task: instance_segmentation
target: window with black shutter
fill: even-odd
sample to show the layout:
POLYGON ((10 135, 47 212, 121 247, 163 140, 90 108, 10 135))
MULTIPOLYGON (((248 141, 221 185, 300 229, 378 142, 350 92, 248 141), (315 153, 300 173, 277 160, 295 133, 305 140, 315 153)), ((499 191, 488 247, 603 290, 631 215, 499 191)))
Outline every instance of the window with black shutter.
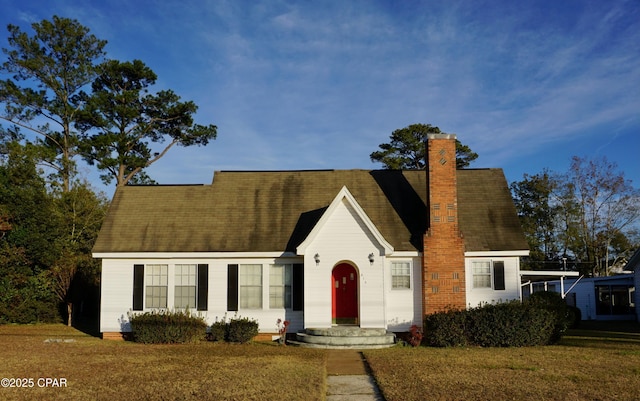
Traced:
POLYGON ((505 278, 504 261, 493 261, 493 272, 494 286, 494 290, 505 290, 505 278))
POLYGON ((227 296, 227 311, 238 311, 238 264, 228 264, 228 273, 227 296))
POLYGON ((197 269, 197 311, 206 311, 208 308, 208 264, 198 264, 197 269))
POLYGON ((292 278, 293 296, 292 309, 295 311, 300 311, 304 310, 304 264, 294 264, 293 267, 292 278))
POLYGON ((144 273, 144 265, 135 264, 133 271, 133 311, 139 311, 143 310, 143 303, 144 273))

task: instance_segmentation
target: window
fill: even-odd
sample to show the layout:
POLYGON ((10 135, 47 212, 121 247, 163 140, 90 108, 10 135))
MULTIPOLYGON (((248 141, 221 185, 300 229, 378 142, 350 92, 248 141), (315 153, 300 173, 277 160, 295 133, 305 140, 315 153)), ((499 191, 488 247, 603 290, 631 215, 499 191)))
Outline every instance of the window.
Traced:
POLYGON ((196 277, 197 265, 193 264, 184 264, 186 265, 177 264, 175 267, 175 281, 174 304, 174 308, 196 308, 196 277))
POLYGON ((156 264, 157 265, 147 265, 145 269, 145 279, 146 287, 145 304, 147 308, 167 308, 167 293, 168 271, 168 266, 156 264))
POLYGON ((596 313, 599 315, 616 315, 635 314, 635 303, 632 295, 635 291, 631 291, 632 287, 629 285, 595 285, 596 299, 596 313))
POLYGON ((273 309, 276 308, 284 308, 288 309, 291 308, 292 292, 292 265, 288 264, 284 265, 274 265, 270 266, 269 298, 269 307, 273 309))
POLYGON ((473 284, 473 288, 491 288, 491 261, 487 260, 487 261, 472 261, 473 284))
POLYGON ((411 264, 408 262, 394 262, 391 264, 392 286, 393 289, 410 289, 410 278, 411 264))
POLYGON ((483 288, 492 289, 498 291, 505 290, 505 276, 504 261, 479 260, 481 261, 472 261, 473 288, 483 288))
POLYGON ((240 265, 239 283, 239 287, 240 308, 245 309, 262 309, 262 265, 258 264, 253 264, 251 265, 240 265))

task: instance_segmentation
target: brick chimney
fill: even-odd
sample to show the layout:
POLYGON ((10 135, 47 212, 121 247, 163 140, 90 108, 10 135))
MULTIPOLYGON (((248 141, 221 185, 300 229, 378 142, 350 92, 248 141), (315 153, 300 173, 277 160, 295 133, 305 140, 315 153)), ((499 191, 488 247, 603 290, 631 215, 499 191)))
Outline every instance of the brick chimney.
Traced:
POLYGON ((423 314, 429 314, 450 309, 462 309, 466 308, 464 242, 459 228, 458 211, 456 164, 456 136, 452 134, 428 134, 426 144, 426 165, 428 222, 423 244, 423 314))

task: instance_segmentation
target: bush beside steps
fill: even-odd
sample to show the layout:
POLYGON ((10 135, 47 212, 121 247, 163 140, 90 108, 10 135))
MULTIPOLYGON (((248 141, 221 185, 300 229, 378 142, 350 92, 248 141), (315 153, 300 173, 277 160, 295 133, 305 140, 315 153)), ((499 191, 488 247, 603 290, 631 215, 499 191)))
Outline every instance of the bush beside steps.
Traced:
POLYGON ((217 320, 213 323, 207 336, 208 340, 212 341, 240 343, 242 344, 250 342, 254 337, 258 335, 259 329, 257 321, 248 318, 234 317, 227 321, 226 316, 221 320, 217 320))

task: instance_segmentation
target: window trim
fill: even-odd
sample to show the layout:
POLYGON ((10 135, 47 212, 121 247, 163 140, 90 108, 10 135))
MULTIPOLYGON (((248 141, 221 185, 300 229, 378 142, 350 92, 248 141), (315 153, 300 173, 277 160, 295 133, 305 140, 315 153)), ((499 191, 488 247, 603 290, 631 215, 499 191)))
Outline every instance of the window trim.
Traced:
POLYGON ((264 307, 264 269, 262 264, 239 264, 238 285, 238 305, 240 310, 262 310, 264 307), (243 270, 250 266, 259 268, 260 274, 260 285, 248 284, 242 284, 243 276, 248 277, 245 275, 243 275, 243 270), (259 288, 259 305, 255 306, 246 306, 248 300, 245 300, 245 306, 243 306, 243 288, 246 289, 252 288, 254 289, 259 288))
MULTIPOLYGON (((179 263, 173 265, 173 279, 174 277, 173 286, 174 291, 173 302, 173 309, 197 309, 198 291, 198 264, 194 263, 179 263), (178 287, 185 288, 194 288, 193 296, 186 305, 178 304, 178 287), (184 285, 183 281, 186 276, 188 281, 193 280, 193 284, 184 285), (184 271, 184 267, 193 268, 193 274, 190 270, 185 276, 184 271), (178 285, 178 267, 180 267, 180 285, 178 285)), ((187 298, 191 298, 191 295, 185 296, 180 294, 180 299, 183 300, 187 298)))
POLYGON ((169 302, 169 264, 160 263, 145 264, 144 279, 144 309, 167 309, 169 302), (165 292, 164 296, 161 295, 157 297, 149 293, 149 288, 156 288, 160 289, 164 288, 165 292), (161 281, 164 275, 167 284, 154 285, 153 279, 157 275, 161 281), (164 306, 149 306, 150 300, 152 304, 155 298, 158 298, 161 302, 164 297, 164 306), (167 270, 163 273, 161 270, 159 275, 154 274, 153 267, 165 268, 167 270), (149 283, 149 277, 151 277, 151 283, 149 283))
POLYGON ((176 274, 176 266, 183 265, 196 266, 195 275, 195 284, 188 287, 195 287, 195 299, 191 299, 193 306, 189 303, 188 308, 200 311, 204 311, 208 310, 208 299, 209 295, 208 286, 209 264, 187 263, 157 263, 133 264, 132 299, 132 310, 136 311, 170 309, 185 309, 185 306, 176 306, 176 288, 182 285, 177 285, 176 274), (164 279, 160 279, 160 284, 165 281, 165 285, 157 285, 152 278, 154 266, 164 267, 166 270, 164 279), (158 297, 162 302, 162 297, 165 297, 165 304, 156 305, 152 299, 151 288, 164 288, 164 296, 158 297))
POLYGON ((470 261, 471 277, 471 290, 477 290, 506 291, 506 271, 505 266, 506 264, 504 259, 488 259, 475 259, 470 261), (486 263, 489 262, 489 273, 475 273, 474 268, 476 263, 486 263), (489 277, 489 286, 476 286, 476 282, 475 277, 477 276, 489 277), (496 264, 500 264, 501 274, 496 274, 496 264), (496 282, 499 278, 500 283, 496 282))
POLYGON ((269 309, 282 309, 289 310, 293 308, 293 263, 274 263, 269 265, 269 309), (280 300, 283 305, 273 306, 272 303, 272 288, 282 288, 282 296, 280 300), (282 284, 273 284, 272 277, 272 269, 276 267, 282 268, 282 273, 284 277, 282 279, 282 284), (289 278, 289 282, 287 284, 287 277, 289 278))
POLYGON ((391 283, 391 291, 404 291, 411 290, 413 286, 412 285, 413 279, 412 281, 413 273, 413 264, 411 260, 399 260, 395 261, 391 261, 390 269, 391 283), (403 275, 397 274, 394 275, 394 265, 399 265, 404 264, 408 265, 408 275, 402 274, 403 275), (408 277, 408 286, 394 286, 394 277, 408 277))

